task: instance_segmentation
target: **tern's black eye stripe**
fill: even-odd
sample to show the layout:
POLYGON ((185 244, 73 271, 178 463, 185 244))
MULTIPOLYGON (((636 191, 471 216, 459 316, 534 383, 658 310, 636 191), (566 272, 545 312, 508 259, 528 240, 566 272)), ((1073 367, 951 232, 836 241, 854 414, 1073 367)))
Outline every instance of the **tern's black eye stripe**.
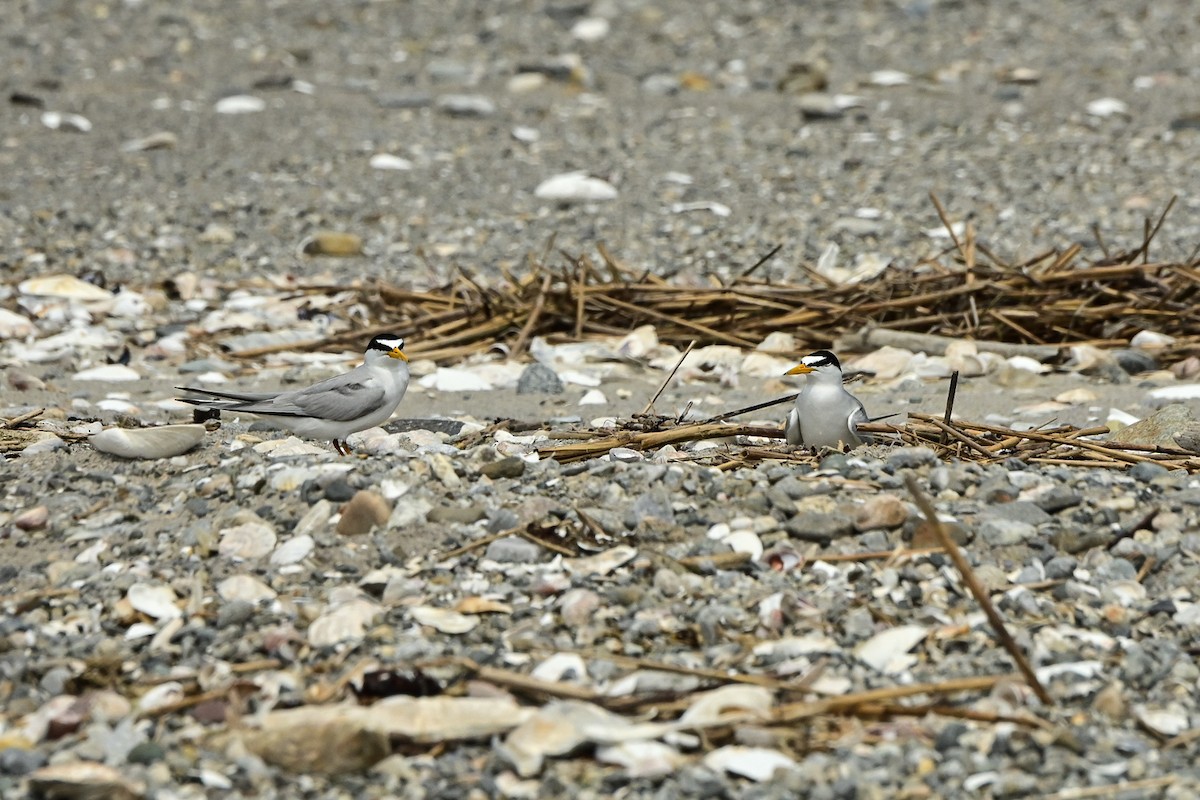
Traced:
POLYGON ((372 339, 368 345, 368 349, 389 352, 396 347, 403 349, 403 339, 397 336, 391 335, 385 336, 378 336, 372 339))
POLYGON ((816 367, 832 365, 840 369, 840 363, 836 356, 831 352, 827 350, 817 350, 803 360, 809 367, 816 367))

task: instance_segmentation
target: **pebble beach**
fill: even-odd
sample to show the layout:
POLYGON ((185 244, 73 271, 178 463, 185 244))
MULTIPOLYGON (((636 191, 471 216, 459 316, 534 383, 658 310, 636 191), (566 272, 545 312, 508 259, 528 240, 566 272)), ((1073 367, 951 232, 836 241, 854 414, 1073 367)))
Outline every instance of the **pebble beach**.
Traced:
POLYGON ((952 415, 1007 431, 1105 429, 1088 467, 1026 449, 995 457, 883 435, 851 452, 806 453, 762 432, 782 425, 784 404, 737 417, 750 432, 640 448, 633 431, 710 418, 797 391, 799 380, 782 376, 807 350, 785 329, 751 349, 700 341, 692 351, 659 338, 653 317, 632 331, 534 338, 514 356, 515 330, 500 331, 495 347, 458 358, 428 356, 437 325, 407 335, 412 382, 391 421, 350 436, 350 457, 244 414, 197 422, 175 388, 295 389, 360 364, 371 329, 403 324, 375 287, 432 295, 464 279, 487 289, 602 246, 631 271, 678 286, 727 286, 750 269, 763 281, 840 285, 944 261, 967 236, 1015 263, 1077 244, 1091 260, 1136 249, 1173 200, 1144 257, 1193 268, 1200 227, 1195 154, 1200 143, 1200 18, 1190 3, 691 3, 676 1, 299 4, 124 2, 27 5, 8 14, 0 62, 0 490, 0 798, 831 798, 1188 798, 1200 796, 1200 433, 1200 363, 1153 315, 1113 322, 1137 335, 1044 358, 997 355, 966 342, 938 353, 892 347, 839 351, 856 397, 896 427, 945 410, 951 374, 959 374, 952 415), (579 459, 554 448, 626 435, 626 440, 579 459), (972 582, 990 598, 1019 657, 981 606, 972 582), (959 546, 967 571, 942 547, 941 531, 959 546))

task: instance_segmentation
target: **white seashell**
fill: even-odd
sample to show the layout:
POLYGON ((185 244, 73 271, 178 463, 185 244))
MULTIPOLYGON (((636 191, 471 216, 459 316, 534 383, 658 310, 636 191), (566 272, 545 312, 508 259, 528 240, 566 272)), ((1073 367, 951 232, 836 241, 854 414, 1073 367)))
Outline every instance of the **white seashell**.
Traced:
POLYGON ((624 358, 639 359, 644 357, 659 346, 659 341, 656 328, 652 325, 641 325, 622 337, 615 348, 618 355, 624 358))
POLYGON ((780 377, 792 367, 795 366, 795 361, 777 357, 758 350, 748 352, 739 369, 741 373, 753 377, 780 377))
POLYGON ((595 387, 600 386, 602 382, 600 378, 596 376, 576 371, 567 370, 558 373, 558 376, 563 382, 588 387, 595 387))
POLYGON ((627 463, 633 463, 646 460, 644 454, 631 448, 621 447, 616 447, 609 450, 609 455, 612 460, 627 463))
POLYGON ((841 646, 832 639, 820 633, 810 633, 803 636, 786 636, 773 642, 765 642, 755 645, 754 654, 758 656, 767 656, 779 658, 793 658, 799 656, 805 656, 823 654, 830 652, 841 652, 841 646))
POLYGON ((1143 705, 1138 705, 1133 707, 1133 713, 1138 722, 1157 735, 1165 737, 1174 737, 1189 729, 1188 715, 1177 708, 1161 709, 1153 709, 1143 705))
POLYGON ((1017 355, 1005 359, 1005 363, 1014 368, 1041 374, 1047 372, 1051 369, 1039 361, 1031 357, 1017 355))
POLYGON ((1200 384, 1192 383, 1158 388, 1148 393, 1148 398, 1152 400, 1172 401, 1189 400, 1200 398, 1200 384))
POLYGON ((264 522, 248 522, 232 527, 223 529, 219 533, 218 553, 223 557, 249 560, 268 556, 276 546, 277 538, 274 529, 264 522))
POLYGON ((299 535, 292 538, 278 546, 270 556, 269 563, 276 566, 284 566, 299 563, 315 550, 315 543, 312 537, 307 535, 299 535))
POLYGON ((791 333, 780 331, 776 331, 767 335, 755 349, 761 351, 793 353, 797 351, 797 346, 795 338, 791 333))
POLYGON ((218 596, 227 601, 241 600, 247 602, 255 603, 264 600, 271 600, 278 596, 276 592, 260 580, 252 576, 242 574, 228 577, 217 584, 216 589, 218 596))
POLYGON ((1118 408, 1111 407, 1108 412, 1106 423, 1110 429, 1114 429, 1126 427, 1140 421, 1140 418, 1118 408))
POLYGON ((539 131, 535 128, 524 126, 515 126, 511 131, 512 137, 518 141, 528 144, 534 143, 540 140, 541 136, 539 131))
POLYGON ((183 686, 178 682, 172 681, 156 685, 141 695, 137 703, 138 711, 143 712, 170 705, 184 698, 183 686))
POLYGON ((733 532, 722 540, 726 544, 735 552, 749 554, 752 560, 757 560, 762 556, 764 549, 762 542, 758 535, 749 530, 739 530, 733 532))
POLYGON ((381 153, 372 156, 369 161, 370 168, 381 170, 411 170, 413 166, 412 162, 407 159, 394 155, 385 153, 381 153))
POLYGON ((582 577, 592 575, 604 576, 608 574, 633 559, 637 554, 637 549, 627 545, 621 545, 591 556, 564 559, 562 563, 568 573, 582 577))
POLYGON ((572 37, 584 42, 595 42, 607 36, 610 30, 610 23, 608 19, 601 17, 582 17, 575 22, 570 31, 572 37))
POLYGON ((182 616, 182 611, 176 604, 177 599, 173 590, 167 586, 138 583, 130 586, 126 598, 134 609, 157 620, 173 619, 182 616))
POLYGON ((1176 613, 1172 615, 1172 621, 1181 626, 1189 627, 1200 626, 1200 603, 1194 603, 1183 601, 1176 601, 1176 613))
POLYGON ((128 627, 123 638, 127 641, 133 641, 153 637, 158 633, 158 628, 152 624, 137 622, 128 627))
POLYGON ((603 405, 608 403, 608 399, 604 393, 597 389, 590 389, 580 400, 578 405, 603 405))
POLYGON ((221 790, 228 790, 233 788, 233 782, 223 774, 208 768, 201 768, 198 772, 198 777, 202 787, 221 790))
POLYGON ((35 330, 33 323, 26 317, 0 307, 0 339, 22 339, 33 334, 35 330))
POLYGON ((591 685, 586 664, 580 655, 573 653, 556 653, 538 664, 531 672, 531 677, 544 681, 559 682, 566 682, 581 685, 591 685))
POLYGON ((903 71, 895 70, 885 69, 875 71, 870 74, 868 81, 870 84, 881 87, 890 87, 906 85, 910 82, 911 76, 903 71))
POLYGON ((71 376, 75 380, 86 381, 115 382, 136 381, 141 380, 141 375, 135 370, 127 366, 119 364, 106 364, 82 370, 71 376))
POLYGON ((125 458, 159 459, 181 455, 199 444, 204 439, 205 431, 203 424, 183 424, 136 429, 109 428, 89 437, 90 444, 98 451, 125 458))
POLYGON ((239 114, 260 112, 265 109, 266 105, 265 101, 258 97, 247 95, 233 95, 222 98, 215 103, 214 108, 217 114, 239 114))
POLYGON ((685 763, 685 757, 674 748, 666 744, 655 741, 636 741, 597 748, 596 757, 599 762, 618 765, 624 769, 626 775, 631 778, 657 778, 669 775, 685 763))
POLYGON ((764 687, 734 684, 694 695, 694 700, 681 717, 681 722, 701 725, 719 722, 727 714, 757 713, 766 717, 772 705, 774 696, 771 690, 764 687))
POLYGON ((710 527, 706 533, 707 538, 715 540, 723 539, 731 534, 732 525, 725 523, 716 523, 710 527))
POLYGON ((134 415, 141 411, 136 405, 126 400, 115 398, 106 398, 96 402, 96 407, 100 410, 134 415))
POLYGON ((489 391, 493 389, 493 385, 471 370, 459 368, 438 368, 436 372, 422 378, 419 382, 420 386, 442 392, 489 391))
POLYGON ((1097 395, 1089 389, 1082 387, 1078 387, 1063 392, 1055 396, 1054 400, 1057 402, 1072 405, 1081 405, 1094 402, 1098 399, 1097 395))
POLYGON ((537 198, 565 203, 607 201, 615 199, 618 193, 612 185, 601 179, 588 176, 586 172, 576 171, 553 176, 545 180, 535 188, 534 193, 537 198))
POLYGON ((506 87, 509 92, 515 94, 531 92, 543 88, 549 81, 548 77, 544 74, 539 72, 520 72, 510 77, 507 82, 506 87))
MULTIPOLYGON (((950 240, 951 236, 944 225, 940 225, 923 231, 925 236, 936 241, 943 241, 950 240)), ((966 223, 961 221, 950 224, 955 236, 961 238, 965 232, 966 228, 966 223)))
POLYGON ((65 800, 88 800, 92 798, 143 798, 147 789, 144 783, 129 780, 117 769, 108 765, 89 761, 76 760, 52 764, 36 770, 28 776, 28 795, 38 797, 53 797, 65 800))
POLYGON ((875 670, 892 675, 904 672, 917 661, 916 657, 909 655, 908 651, 924 640, 930 630, 927 626, 915 625, 903 625, 880 632, 855 647, 854 652, 857 657, 875 670))
POLYGON ((727 217, 731 215, 732 211, 730 207, 721 203, 713 201, 697 201, 685 203, 673 203, 670 208, 671 212, 677 214, 698 211, 707 211, 718 217, 727 217))
POLYGON ((703 762, 706 767, 717 772, 727 772, 759 782, 770 781, 779 769, 793 770, 797 768, 796 761, 778 751, 764 748, 730 745, 713 750, 704 757, 703 762))
POLYGON ((1109 97, 1105 97, 1089 102, 1086 107, 1087 113, 1093 116, 1104 118, 1116 115, 1128 115, 1128 107, 1126 103, 1118 99, 1109 97))
POLYGON ((150 309, 149 304, 143 295, 134 291, 122 290, 116 294, 114 301, 109 310, 109 315, 115 318, 126 319, 140 319, 146 316, 150 309))
POLYGON ((28 445, 21 449, 22 455, 35 455, 65 449, 66 443, 59 437, 53 434, 46 433, 36 441, 28 445))
POLYGON ((1000 777, 999 772, 993 771, 986 771, 969 775, 963 782, 963 789, 969 792, 975 792, 998 781, 1000 777))
POLYGON ((1135 334, 1131 339, 1130 344, 1135 347, 1150 349, 1158 349, 1174 343, 1178 340, 1175 337, 1154 331, 1144 330, 1135 334))
POLYGON ((873 373, 879 380, 892 380, 906 373, 914 357, 914 353, 908 350, 887 346, 854 360, 854 368, 873 373))
POLYGON ((324 613, 311 623, 307 631, 307 638, 310 645, 317 647, 331 646, 344 641, 360 640, 364 637, 368 625, 372 624, 382 612, 381 606, 362 598, 357 598, 339 604, 324 613))
POLYGON ((174 149, 178 143, 178 135, 168 131, 160 131, 146 136, 126 141, 121 146, 121 151, 129 153, 163 149, 174 149))
POLYGON ((25 295, 43 297, 52 297, 72 300, 87 301, 111 300, 114 296, 104 289, 67 274, 55 274, 28 279, 18 285, 19 292, 25 295))
POLYGON ((442 633, 454 635, 466 633, 474 629, 479 623, 479 616, 465 615, 452 610, 428 606, 416 606, 409 609, 410 614, 417 623, 421 625, 432 627, 442 633))
POLYGON ((91 131, 92 123, 87 118, 77 114, 52 111, 46 111, 41 116, 41 122, 47 129, 83 133, 91 131))
POLYGON ((285 458, 312 455, 329 455, 334 452, 328 448, 304 441, 294 436, 289 436, 283 439, 264 441, 254 446, 253 450, 258 453, 266 455, 272 458, 285 458))

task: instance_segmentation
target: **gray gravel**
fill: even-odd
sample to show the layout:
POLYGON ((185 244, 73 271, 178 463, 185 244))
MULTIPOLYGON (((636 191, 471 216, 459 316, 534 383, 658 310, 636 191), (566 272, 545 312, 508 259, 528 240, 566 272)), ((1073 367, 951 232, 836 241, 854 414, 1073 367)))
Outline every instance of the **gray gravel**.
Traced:
MULTIPOLYGON (((1122 472, 1027 465, 942 463, 932 451, 878 446, 796 467, 774 463, 722 472, 661 453, 567 464, 527 458, 536 445, 395 423, 369 459, 338 459, 326 448, 287 457, 258 449, 275 432, 230 420, 187 456, 152 462, 114 460, 80 443, 48 443, 0 468, 0 797, 46 794, 51 769, 93 764, 115 798, 317 797, 1045 797, 1064 789, 1149 781, 1127 797, 1197 797, 1200 489, 1194 477, 1147 464, 1122 472), (497 702, 511 695, 502 679, 465 682, 462 658, 612 697, 685 697, 717 685, 689 674, 632 669, 626 659, 812 681, 812 697, 1014 671, 944 555, 854 561, 831 556, 929 544, 903 487, 910 472, 930 491, 1056 703, 1044 708, 1015 680, 948 699, 983 720, 931 714, 870 720, 817 718, 784 728, 747 721, 707 742, 656 734, 667 770, 631 765, 595 732, 526 769, 508 727, 463 742, 438 728, 422 742, 394 733, 372 760, 378 730, 306 762, 308 777, 258 739, 235 735, 293 707, 327 708, 376 672, 426 663, 430 679, 497 702), (523 538, 501 538, 448 560, 438 554, 529 524, 613 563, 575 562, 523 538), (739 776, 764 757, 788 762, 765 781, 739 776), (879 637, 898 632, 918 639, 880 654, 879 637), (182 696, 210 691, 209 703, 169 711, 182 696), (733 549, 751 556, 731 569, 717 568, 733 549), (987 721, 1031 713, 1044 725, 987 721)), ((18 359, 21 336, 5 342, 3 415, 47 405, 46 425, 64 436, 83 420, 180 421, 177 410, 151 404, 192 374, 236 369, 219 354, 154 350, 207 318, 178 298, 181 273, 222 282, 277 274, 435 286, 464 266, 484 280, 522 271, 550 242, 569 253, 591 253, 598 241, 633 268, 692 279, 737 275, 777 243, 785 247, 759 274, 792 282, 834 242, 846 263, 869 254, 910 266, 948 246, 927 193, 936 192, 957 222, 970 217, 983 243, 1015 260, 1078 241, 1091 251, 1137 246, 1147 217, 1180 198, 1151 255, 1185 259, 1200 239, 1196 171, 1200 22, 1191 3, 758 3, 697 5, 689 2, 275 4, 140 2, 88 5, 27 4, 7 10, 0 73, 8 104, 0 141, 0 307, 32 317, 15 285, 57 271, 150 297, 148 313, 108 318, 111 361, 130 343, 144 380, 134 385, 71 381, 78 353, 35 364, 18 359), (614 200, 554 203, 534 195, 544 180, 577 169, 616 188, 614 200), (304 256, 301 244, 322 229, 361 236, 365 258, 304 256), (216 101, 243 94, 262 100, 260 111, 218 114, 216 101), (89 126, 43 112, 80 114, 89 126)), ((486 423, 497 417, 591 419, 577 386, 412 393, 401 413, 486 423)), ((962 390, 963 409, 1013 415, 1013 403, 1047 399, 1084 379, 1071 374, 1009 391, 986 379, 962 390)), ((1142 383, 1093 383, 1097 405, 1062 412, 1078 424, 1110 407, 1147 411, 1142 383)), ((639 410, 662 376, 652 373, 604 384, 610 416, 639 410)), ((659 407, 678 408, 695 393, 720 394, 730 407, 761 398, 762 382, 667 390, 659 407)), ((936 408, 942 387, 908 383, 876 393, 870 406, 936 408)), ((590 714, 514 690, 522 714, 590 714)), ((274 364, 262 380, 305 381, 316 368, 274 364)), ((361 320, 371 309, 333 309, 334 321, 361 320)), ((773 694, 770 708, 809 696, 773 694)))

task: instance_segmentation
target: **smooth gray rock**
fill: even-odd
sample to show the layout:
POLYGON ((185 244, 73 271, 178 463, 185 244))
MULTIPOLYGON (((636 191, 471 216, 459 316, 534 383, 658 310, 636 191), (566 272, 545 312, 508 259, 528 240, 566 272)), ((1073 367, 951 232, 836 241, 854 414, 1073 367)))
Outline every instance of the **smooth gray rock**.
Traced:
POLYGON ((562 394, 565 390, 564 384, 557 374, 550 368, 539 362, 534 362, 527 366, 519 377, 516 390, 518 394, 562 394))

